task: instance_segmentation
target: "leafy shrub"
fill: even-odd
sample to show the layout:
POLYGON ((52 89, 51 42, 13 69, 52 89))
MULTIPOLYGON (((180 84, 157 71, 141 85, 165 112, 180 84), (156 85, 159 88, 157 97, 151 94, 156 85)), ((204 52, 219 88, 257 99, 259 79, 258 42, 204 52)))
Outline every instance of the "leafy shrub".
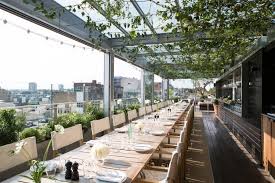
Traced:
POLYGON ((75 120, 76 122, 74 115, 76 113, 69 113, 71 114, 66 114, 59 116, 54 120, 54 124, 59 124, 63 126, 64 128, 68 128, 74 126, 75 124, 75 120))
POLYGON ((95 119, 100 119, 104 118, 104 114, 103 110, 99 108, 92 104, 86 104, 86 105, 85 109, 86 107, 85 113, 88 114, 89 114, 95 117, 95 119))
POLYGON ((26 120, 24 115, 16 115, 16 111, 13 109, 2 109, 4 110, 0 110, 0 146, 7 144, 12 143, 18 140, 19 138, 19 132, 23 130, 25 126, 26 120))
POLYGON ((41 138, 40 135, 37 129, 33 128, 26 128, 21 132, 20 133, 20 139, 24 139, 30 137, 35 136, 37 141, 41 140, 42 136, 41 138))
POLYGON ((39 128, 37 128, 37 132, 38 131, 40 135, 40 139, 37 139, 37 142, 41 142, 47 140, 51 138, 51 132, 54 130, 48 125, 44 125, 46 126, 43 126, 39 128))
POLYGON ((130 110, 134 110, 134 109, 138 110, 140 108, 140 104, 130 104, 132 105, 128 105, 128 107, 130 110))
POLYGON ((114 114, 119 114, 123 112, 125 112, 121 109, 115 109, 114 112, 114 114))
POLYGON ((34 136, 36 137, 36 141, 39 143, 40 142, 42 142, 51 138, 51 134, 52 128, 49 127, 51 126, 46 125, 38 128, 25 128, 20 134, 20 139, 23 139, 34 136))
POLYGON ((51 126, 52 129, 54 124, 59 124, 61 125, 65 128, 71 127, 77 124, 82 124, 82 128, 85 129, 91 128, 90 127, 90 123, 91 121, 96 119, 100 119, 104 117, 103 112, 102 113, 99 111, 94 111, 91 113, 86 113, 82 114, 76 113, 71 113, 67 114, 57 117, 57 118, 51 126))

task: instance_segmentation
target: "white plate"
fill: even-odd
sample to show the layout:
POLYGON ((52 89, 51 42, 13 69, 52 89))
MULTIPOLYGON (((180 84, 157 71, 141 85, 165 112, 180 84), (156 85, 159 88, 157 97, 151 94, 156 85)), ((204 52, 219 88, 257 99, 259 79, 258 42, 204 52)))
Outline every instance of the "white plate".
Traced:
POLYGON ((165 134, 164 131, 160 130, 157 130, 149 132, 153 135, 157 136, 161 136, 165 134))
POLYGON ((163 126, 172 126, 174 124, 171 122, 165 122, 164 121, 163 126))
POLYGON ((121 171, 107 170, 108 171, 97 172, 96 178, 96 182, 107 182, 120 183, 124 183, 122 182, 126 181, 127 177, 126 173, 125 173, 121 171))
POLYGON ((152 146, 148 144, 135 144, 134 146, 134 150, 137 152, 146 152, 152 150, 152 146))
POLYGON ((119 133, 125 133, 129 130, 125 127, 121 127, 123 128, 116 128, 115 131, 119 133))

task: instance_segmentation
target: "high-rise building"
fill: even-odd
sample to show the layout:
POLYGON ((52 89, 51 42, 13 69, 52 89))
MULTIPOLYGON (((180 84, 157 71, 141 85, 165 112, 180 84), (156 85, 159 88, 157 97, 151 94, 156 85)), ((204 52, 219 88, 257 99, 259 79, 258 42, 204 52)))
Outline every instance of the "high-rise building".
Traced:
POLYGON ((140 93, 140 80, 139 80, 135 78, 131 78, 118 76, 119 77, 114 77, 114 85, 115 91, 115 96, 119 96, 122 94, 116 92, 122 92, 123 97, 126 98, 134 97, 138 97, 140 93))
POLYGON ((82 92, 84 93, 83 97, 84 97, 84 101, 95 100, 102 100, 103 98, 103 90, 104 88, 102 84, 96 82, 98 81, 94 80, 91 82, 84 82, 74 83, 74 91, 77 92, 82 92), (83 91, 84 89, 84 92, 83 91))
POLYGON ((37 90, 37 83, 33 82, 30 82, 29 85, 29 91, 34 92, 38 91, 37 90))
POLYGON ((59 92, 60 91, 64 91, 64 85, 63 84, 59 84, 58 87, 59 92))
POLYGON ((0 100, 3 101, 7 102, 10 101, 10 92, 8 90, 2 89, 0 86, 0 100))
POLYGON ((161 87, 162 83, 160 82, 155 82, 154 85, 154 95, 157 97, 161 97, 161 87))

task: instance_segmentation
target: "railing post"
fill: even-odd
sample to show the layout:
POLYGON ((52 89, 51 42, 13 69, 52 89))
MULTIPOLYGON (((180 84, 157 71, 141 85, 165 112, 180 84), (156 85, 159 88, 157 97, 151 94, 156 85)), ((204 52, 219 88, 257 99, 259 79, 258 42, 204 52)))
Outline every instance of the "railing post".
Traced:
POLYGON ((144 71, 144 75, 145 89, 145 99, 149 99, 151 101, 151 105, 153 104, 154 100, 154 95, 153 93, 154 89, 153 91, 154 87, 154 74, 148 71, 144 71))
POLYGON ((104 111, 104 115, 109 117, 111 129, 113 129, 112 120, 113 109, 114 91, 114 54, 110 52, 106 52, 105 54, 104 52, 104 101, 103 105, 104 111))

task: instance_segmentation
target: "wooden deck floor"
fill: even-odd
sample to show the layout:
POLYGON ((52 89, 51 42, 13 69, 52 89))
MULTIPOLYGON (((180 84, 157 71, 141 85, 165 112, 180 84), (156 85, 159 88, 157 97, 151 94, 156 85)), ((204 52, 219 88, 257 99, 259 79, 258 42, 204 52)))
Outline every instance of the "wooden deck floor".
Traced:
POLYGON ((191 183, 210 183, 214 182, 213 179, 212 170, 209 157, 207 138, 205 133, 204 126, 202 120, 202 113, 200 112, 195 112, 195 115, 193 127, 193 131, 191 135, 191 141, 190 145, 188 149, 186 163, 186 182, 191 183))
POLYGON ((207 137, 209 151, 214 180, 215 183, 266 183, 268 182, 260 172, 256 164, 251 162, 245 154, 240 148, 230 135, 230 134, 223 124, 216 118, 215 118, 213 113, 205 113, 205 111, 202 115, 205 133, 207 137))

